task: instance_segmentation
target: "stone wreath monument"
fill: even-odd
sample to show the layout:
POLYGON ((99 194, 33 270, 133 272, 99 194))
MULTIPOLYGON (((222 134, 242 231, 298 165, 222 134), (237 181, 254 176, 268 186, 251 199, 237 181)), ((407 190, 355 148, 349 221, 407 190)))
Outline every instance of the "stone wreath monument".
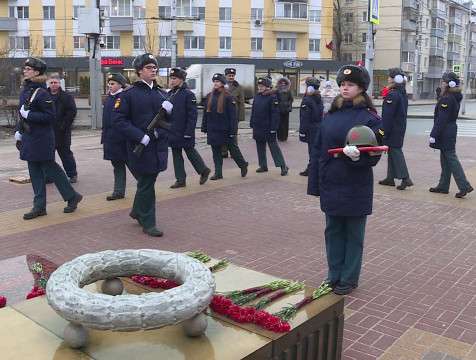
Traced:
POLYGON ((212 300, 216 286, 214 278, 209 269, 200 261, 183 254, 151 249, 106 251, 82 255, 60 266, 51 276, 47 284, 46 292, 49 305, 63 318, 70 322, 64 331, 64 340, 70 347, 77 348, 86 344, 89 337, 89 328, 117 331, 131 331, 155 329, 170 325, 181 323, 187 336, 198 336, 203 334, 207 327, 207 317, 203 312, 212 300), (122 295, 123 286, 118 277, 129 277, 134 275, 164 278, 178 282, 183 285, 158 293, 152 292, 139 295, 127 294, 122 295), (99 280, 106 280, 102 287, 103 293, 90 293, 81 287, 99 280))

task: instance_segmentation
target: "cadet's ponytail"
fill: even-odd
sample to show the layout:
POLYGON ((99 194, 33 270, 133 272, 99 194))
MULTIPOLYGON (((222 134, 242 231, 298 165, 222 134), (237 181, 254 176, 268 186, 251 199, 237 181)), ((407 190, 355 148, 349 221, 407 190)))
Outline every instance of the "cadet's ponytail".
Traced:
MULTIPOLYGON (((220 96, 217 103, 217 113, 223 113, 223 106, 226 90, 224 87, 220 87, 222 88, 218 89, 220 92, 220 96)), ((207 112, 211 112, 211 107, 213 100, 215 90, 213 90, 210 94, 210 96, 207 105, 207 112)))

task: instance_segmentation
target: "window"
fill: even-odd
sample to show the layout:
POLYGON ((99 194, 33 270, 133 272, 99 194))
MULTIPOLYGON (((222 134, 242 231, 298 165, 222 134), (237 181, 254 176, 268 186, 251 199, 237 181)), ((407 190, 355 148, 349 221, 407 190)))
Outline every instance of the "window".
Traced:
POLYGON ((29 17, 29 7, 27 6, 18 6, 17 9, 17 13, 18 19, 28 19, 29 17))
POLYGON ((434 29, 439 29, 444 31, 445 29, 445 21, 442 19, 433 17, 431 20, 431 28, 434 29))
POLYGON ((12 18, 16 17, 15 14, 15 7, 13 6, 9 6, 9 17, 12 18))
POLYGON ((85 37, 83 36, 74 36, 73 39, 73 47, 74 49, 78 49, 80 50, 85 49, 85 37))
POLYGON ((367 32, 366 34, 365 32, 361 34, 361 41, 362 43, 366 43, 367 41, 367 32))
POLYGON ((43 39, 43 46, 45 50, 49 50, 54 49, 56 48, 55 41, 55 36, 44 36, 43 39))
POLYGON ((159 6, 159 18, 171 18, 171 7, 169 6, 159 6))
POLYGON ((366 55, 367 54, 363 53, 361 55, 361 60, 362 64, 364 64, 365 67, 365 63, 366 55))
POLYGON ((278 51, 295 51, 296 49, 296 39, 294 38, 277 38, 277 42, 276 49, 278 51))
POLYGON ((43 6, 43 19, 54 19, 55 17, 55 7, 53 6, 43 6))
POLYGON ((135 6, 133 7, 134 13, 133 18, 136 19, 145 19, 146 16, 146 12, 145 5, 143 6, 135 6))
POLYGON ((159 36, 159 49, 161 50, 163 49, 167 50, 171 49, 171 36, 159 36))
POLYGON ((110 50, 116 50, 120 49, 120 36, 105 36, 104 35, 103 40, 105 44, 105 48, 103 49, 110 50))
POLYGON ((231 50, 231 37, 219 37, 219 49, 222 50, 231 50))
POLYGON ((429 46, 429 39, 427 38, 425 38, 425 48, 428 48, 429 46))
POLYGON ((444 47, 444 39, 439 38, 435 37, 431 37, 430 40, 430 47, 433 48, 443 49, 444 47))
POLYGON ((448 52, 460 53, 461 51, 461 45, 457 43, 451 42, 449 43, 448 44, 448 52))
POLYGON ((346 44, 351 44, 353 40, 353 34, 351 33, 348 33, 344 34, 343 42, 346 44))
POLYGON ((222 21, 231 21, 232 17, 232 8, 228 7, 220 7, 219 10, 219 20, 222 21))
POLYGON ((205 20, 205 7, 192 7, 192 16, 196 17, 200 20, 205 20))
POLYGON ((413 52, 409 52, 405 51, 403 52, 402 53, 402 62, 414 63, 414 54, 413 52))
POLYGON ((205 47, 205 37, 203 36, 184 36, 184 49, 204 49, 205 47))
POLYGON ((344 16, 344 22, 347 23, 353 23, 353 15, 355 14, 351 13, 345 13, 344 16))
POLYGON ((275 17, 278 18, 301 19, 307 19, 307 3, 293 3, 275 2, 275 17))
POLYGON ((73 18, 77 19, 79 16, 80 9, 84 9, 86 7, 84 6, 73 6, 73 18))
POLYGON ((251 51, 261 51, 263 50, 262 43, 263 39, 261 38, 251 38, 251 51))
POLYGON ((176 4, 177 8, 176 9, 176 13, 177 17, 190 17, 192 13, 191 0, 177 0, 176 4))
POLYGON ((11 36, 9 38, 10 50, 27 50, 30 48, 29 37, 11 36))
POLYGON ((352 0, 345 0, 345 3, 351 3, 354 1, 352 0))
POLYGON ((132 16, 131 11, 131 4, 132 0, 111 0, 111 13, 110 15, 114 17, 125 17, 132 16))
POLYGON ((263 20, 263 9, 259 8, 252 8, 251 11, 251 20, 263 20))
POLYGON ((428 67, 428 57, 425 57, 424 60, 424 66, 427 67, 428 67))
POLYGON ((310 10, 310 22, 320 23, 321 21, 321 11, 319 10, 310 10))
POLYGON ((309 39, 309 52, 320 52, 320 39, 309 39))
POLYGON ((362 22, 368 22, 368 18, 367 11, 363 11, 362 14, 362 22))
POLYGON ((133 36, 133 49, 138 50, 144 50, 145 48, 145 36, 133 36))
POLYGON ((429 29, 430 28, 430 24, 429 21, 431 20, 427 19, 426 20, 426 29, 429 29))
POLYGON ((108 18, 110 14, 110 7, 108 6, 100 6, 100 11, 102 15, 106 18, 108 18))
POLYGON ((346 61, 352 61, 352 54, 350 53, 344 53, 343 56, 343 60, 346 61))

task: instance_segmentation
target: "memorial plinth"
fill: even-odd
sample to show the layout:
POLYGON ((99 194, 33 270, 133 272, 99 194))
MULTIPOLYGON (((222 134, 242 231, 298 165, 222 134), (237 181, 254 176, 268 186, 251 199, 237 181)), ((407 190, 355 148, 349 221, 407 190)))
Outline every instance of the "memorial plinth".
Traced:
MULTIPOLYGON (((117 360, 121 359, 212 360, 232 360, 245 359, 249 360, 334 359, 340 359, 342 345, 344 297, 330 293, 304 306, 290 323, 292 331, 279 334, 265 330, 253 324, 239 324, 210 310, 207 311, 208 327, 203 335, 193 339, 185 335, 181 325, 174 325, 154 330, 130 332, 116 332, 91 329, 89 344, 78 349, 69 348, 63 341, 63 332, 68 322, 55 313, 48 304, 45 296, 28 300, 0 310, 0 347, 2 353, 1 360, 12 360, 32 358, 36 360, 47 359, 78 359, 117 360)), ((278 279, 268 275, 232 265, 214 273, 218 291, 223 292, 260 285, 278 279)), ((288 295, 275 301, 264 309, 270 312, 274 312, 289 304, 296 303, 312 293, 315 288, 305 287, 304 289, 288 295)), ((133 282, 129 279, 123 279, 126 293, 138 294, 155 290, 133 282)), ((87 291, 100 292, 102 280, 84 287, 87 291)))

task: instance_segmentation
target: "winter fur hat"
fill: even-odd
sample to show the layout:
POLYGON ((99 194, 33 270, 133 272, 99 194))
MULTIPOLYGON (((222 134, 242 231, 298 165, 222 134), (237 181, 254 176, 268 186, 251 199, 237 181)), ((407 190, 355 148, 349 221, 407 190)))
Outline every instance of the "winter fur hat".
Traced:
POLYGON ((26 59, 24 66, 28 66, 32 68, 37 71, 39 71, 39 75, 43 75, 46 71, 47 70, 47 66, 45 62, 41 59, 33 57, 31 57, 26 59))
POLYGON ((127 81, 125 77, 122 74, 118 73, 110 73, 107 78, 107 81, 116 81, 116 82, 121 84, 124 87, 126 85, 127 81))
POLYGON ((443 74, 442 79, 443 81, 448 83, 449 87, 453 88, 459 85, 460 81, 459 77, 453 72, 447 72, 443 74))
POLYGON ((399 84, 403 83, 404 79, 404 74, 403 70, 397 67, 393 67, 395 68, 389 68, 387 72, 387 75, 392 78, 394 79, 395 83, 399 84))
POLYGON ((270 88, 272 85, 272 80, 268 77, 261 77, 257 79, 257 84, 260 85, 260 84, 266 86, 264 87, 270 88))
POLYGON ((320 81, 317 78, 313 77, 308 77, 305 82, 305 85, 309 87, 309 86, 313 86, 316 89, 318 89, 320 85, 320 81))
POLYGON ((215 73, 212 78, 212 81, 216 81, 215 80, 222 82, 224 84, 226 84, 227 80, 225 76, 226 75, 224 75, 220 73, 215 73))
POLYGON ((349 81, 354 83, 362 87, 366 91, 370 83, 370 76, 366 68, 360 66, 354 65, 343 65, 338 71, 336 80, 339 87, 343 81, 349 81))
POLYGON ((176 77, 185 80, 187 75, 187 72, 184 70, 180 68, 171 68, 169 76, 172 77, 176 77))
POLYGON ((224 72, 225 74, 226 75, 231 74, 236 75, 236 69, 232 68, 226 68, 224 72))
POLYGON ((158 66, 158 64, 157 60, 153 54, 151 53, 145 53, 143 54, 138 56, 133 60, 132 65, 136 73, 138 74, 138 71, 148 64, 152 63, 156 66, 158 66))

